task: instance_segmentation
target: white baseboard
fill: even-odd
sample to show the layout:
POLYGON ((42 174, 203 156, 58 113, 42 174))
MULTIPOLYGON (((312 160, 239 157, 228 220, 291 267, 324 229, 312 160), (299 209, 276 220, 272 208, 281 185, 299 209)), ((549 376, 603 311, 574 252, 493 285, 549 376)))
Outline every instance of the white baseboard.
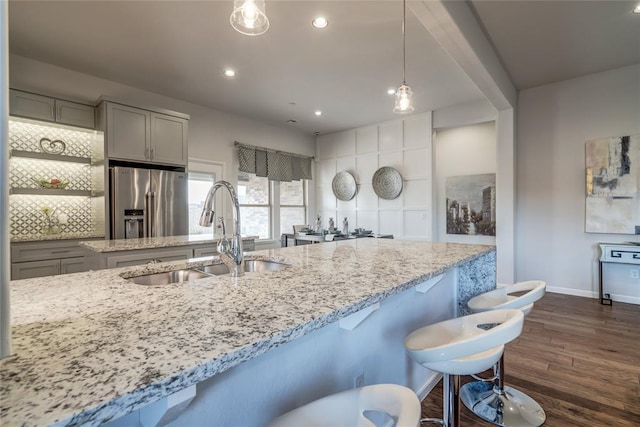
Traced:
MULTIPOLYGON (((591 298, 598 299, 600 295, 596 292, 592 291, 588 291, 570 288, 556 287, 551 287, 547 286, 546 290, 547 292, 578 296, 591 298)), ((611 293, 611 297, 614 302, 619 302, 635 304, 640 304, 640 297, 635 297, 626 295, 612 294, 611 293)))
POLYGON ((426 397, 437 384, 440 380, 442 378, 442 374, 438 372, 432 371, 430 375, 422 386, 417 389, 416 394, 421 402, 426 398, 426 397))

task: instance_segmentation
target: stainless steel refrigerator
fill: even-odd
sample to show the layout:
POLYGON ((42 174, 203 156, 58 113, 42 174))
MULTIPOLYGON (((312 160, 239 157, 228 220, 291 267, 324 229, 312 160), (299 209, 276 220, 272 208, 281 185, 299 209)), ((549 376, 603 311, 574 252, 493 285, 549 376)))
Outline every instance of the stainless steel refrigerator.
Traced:
POLYGON ((116 166, 110 168, 110 209, 111 239, 120 239, 182 235, 188 234, 187 176, 186 172, 116 166))

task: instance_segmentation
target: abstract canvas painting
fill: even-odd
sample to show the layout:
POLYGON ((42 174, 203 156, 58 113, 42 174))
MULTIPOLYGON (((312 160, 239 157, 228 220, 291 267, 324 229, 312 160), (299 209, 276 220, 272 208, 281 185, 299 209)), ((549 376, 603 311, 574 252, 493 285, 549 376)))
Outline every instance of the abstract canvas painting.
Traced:
POLYGON ((480 174, 475 175, 447 177, 445 188, 447 210, 446 215, 446 224, 447 234, 483 235, 490 236, 495 236, 496 206, 496 174, 480 174))
POLYGON ((623 136, 600 139, 586 142, 586 215, 585 232, 603 233, 640 234, 640 199, 639 195, 640 167, 640 135, 623 136))

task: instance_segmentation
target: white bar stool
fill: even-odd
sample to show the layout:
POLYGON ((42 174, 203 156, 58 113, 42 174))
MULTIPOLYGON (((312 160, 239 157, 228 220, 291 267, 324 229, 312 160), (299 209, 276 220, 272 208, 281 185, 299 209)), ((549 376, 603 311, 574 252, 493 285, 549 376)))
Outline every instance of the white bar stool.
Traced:
POLYGON ((460 386, 459 375, 468 375, 478 373, 490 368, 499 360, 504 350, 504 344, 518 337, 522 330, 524 316, 521 310, 507 309, 474 314, 452 319, 424 327, 413 332, 405 339, 405 348, 413 360, 427 368, 443 374, 443 420, 428 418, 420 421, 425 422, 433 422, 449 427, 457 427, 459 423, 459 394, 460 386))
MULTIPOLYGON (((487 380, 473 376, 480 381, 469 382, 461 388, 460 397, 464 405, 482 419, 498 426, 521 427, 541 426, 546 421, 546 414, 540 405, 532 398, 520 391, 504 385, 504 354, 494 367, 494 377, 487 380)), ((519 309, 526 315, 530 313, 534 302, 538 301, 545 293, 546 283, 542 281, 526 281, 503 287, 477 296, 468 301, 468 308, 474 312, 485 312, 507 308, 519 309), (520 296, 511 295, 519 292, 527 292, 520 296)))
POLYGON ((421 411, 421 404, 415 393, 409 388, 394 384, 377 384, 349 390, 324 397, 286 413, 269 423, 267 427, 375 427, 375 424, 364 415, 364 411, 374 411, 383 412, 396 419, 395 427, 415 427, 419 426, 421 411))

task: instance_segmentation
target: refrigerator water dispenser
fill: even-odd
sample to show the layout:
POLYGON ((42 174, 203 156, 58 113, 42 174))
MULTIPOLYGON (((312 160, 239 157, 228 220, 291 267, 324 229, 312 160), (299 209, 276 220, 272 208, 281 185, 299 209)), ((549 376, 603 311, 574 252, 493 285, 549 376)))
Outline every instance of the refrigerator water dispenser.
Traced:
POLYGON ((140 209, 125 209, 123 218, 124 220, 125 239, 142 238, 144 237, 144 210, 140 209))

